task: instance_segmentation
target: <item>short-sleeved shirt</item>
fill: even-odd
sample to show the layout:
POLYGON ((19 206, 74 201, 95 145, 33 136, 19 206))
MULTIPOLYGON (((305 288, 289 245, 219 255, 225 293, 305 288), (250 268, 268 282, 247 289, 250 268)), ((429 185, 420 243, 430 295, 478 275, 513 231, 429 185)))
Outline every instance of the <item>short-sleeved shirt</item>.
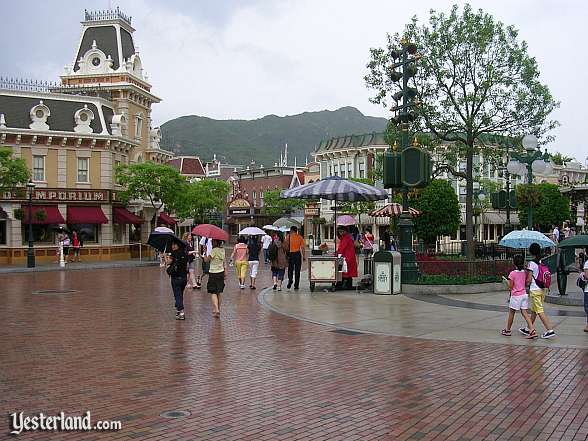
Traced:
POLYGON ((256 242, 249 242, 248 247, 249 254, 248 256, 248 260, 251 261, 258 261, 259 259, 260 246, 259 242, 255 241, 256 242))
POLYGON ((212 250, 212 241, 205 237, 202 237, 200 240, 199 244, 203 246, 205 245, 206 246, 206 250, 204 256, 209 256, 212 250))
POLYGON ((304 247, 304 239, 297 233, 290 233, 288 237, 289 247, 289 251, 292 253, 297 252, 301 252, 304 247))
POLYGON ((522 270, 514 270, 509 274, 508 279, 513 282, 513 286, 511 290, 512 296, 518 296, 526 294, 526 283, 527 273, 524 269, 522 270))
POLYGON ((239 243, 235 245, 234 250, 234 260, 237 261, 245 261, 247 260, 246 255, 247 257, 248 246, 243 243, 239 243))
POLYGON ((362 241, 363 249, 366 250, 372 250, 373 248, 374 237, 371 233, 367 233, 362 236, 362 241))
POLYGON ((217 248, 213 248, 210 254, 211 259, 209 273, 220 273, 224 271, 225 249, 220 247, 215 247, 217 248))
POLYGON ((272 240, 271 236, 270 236, 266 234, 262 238, 263 249, 268 249, 270 244, 271 244, 272 240))
POLYGON ((530 286, 530 290, 533 291, 540 290, 543 289, 539 287, 536 283, 536 279, 539 275, 539 268, 538 264, 534 261, 530 261, 528 265, 528 271, 532 272, 532 278, 530 286))

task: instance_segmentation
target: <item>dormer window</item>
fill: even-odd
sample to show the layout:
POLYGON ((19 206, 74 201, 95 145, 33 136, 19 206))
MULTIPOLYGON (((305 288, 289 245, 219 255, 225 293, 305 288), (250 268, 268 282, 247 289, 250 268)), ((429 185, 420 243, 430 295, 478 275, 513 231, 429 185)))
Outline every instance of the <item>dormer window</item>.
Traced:
POLYGON ((38 105, 34 106, 30 111, 31 123, 29 126, 30 129, 37 130, 43 130, 41 131, 49 130, 49 125, 47 124, 47 120, 50 115, 50 111, 48 107, 41 100, 38 105))
POLYGON ((74 118, 76 125, 73 130, 78 133, 91 133, 94 131, 90 125, 94 117, 94 113, 89 109, 87 105, 84 105, 84 108, 80 109, 74 114, 74 118))

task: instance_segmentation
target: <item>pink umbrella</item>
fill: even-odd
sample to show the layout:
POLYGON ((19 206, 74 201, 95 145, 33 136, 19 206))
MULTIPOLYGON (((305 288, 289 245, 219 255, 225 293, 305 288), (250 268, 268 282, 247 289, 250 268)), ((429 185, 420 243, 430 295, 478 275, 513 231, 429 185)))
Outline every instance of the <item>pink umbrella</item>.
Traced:
POLYGON ((211 224, 201 224, 193 228, 192 233, 194 235, 205 237, 212 239, 221 240, 225 242, 229 240, 229 236, 227 232, 216 226, 211 224))
POLYGON ((356 225, 357 223, 356 219, 353 216, 349 215, 343 215, 337 218, 337 225, 348 226, 352 225, 356 225))

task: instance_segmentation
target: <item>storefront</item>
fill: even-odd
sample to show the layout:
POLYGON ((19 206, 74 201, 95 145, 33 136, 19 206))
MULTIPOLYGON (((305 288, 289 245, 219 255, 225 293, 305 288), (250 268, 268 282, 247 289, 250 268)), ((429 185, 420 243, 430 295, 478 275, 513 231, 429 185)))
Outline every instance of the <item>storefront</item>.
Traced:
POLYGON ((26 191, 5 192, 1 195, 2 213, 0 217, 0 264, 16 264, 24 262, 28 240, 28 227, 30 218, 32 225, 35 253, 39 261, 55 259, 57 248, 57 231, 60 227, 66 229, 71 236, 75 230, 82 243, 82 257, 88 260, 101 260, 124 259, 138 253, 138 249, 133 252, 132 248, 140 247, 141 231, 144 219, 128 210, 119 203, 116 191, 106 190, 34 189, 32 199, 32 210, 29 209, 26 191))

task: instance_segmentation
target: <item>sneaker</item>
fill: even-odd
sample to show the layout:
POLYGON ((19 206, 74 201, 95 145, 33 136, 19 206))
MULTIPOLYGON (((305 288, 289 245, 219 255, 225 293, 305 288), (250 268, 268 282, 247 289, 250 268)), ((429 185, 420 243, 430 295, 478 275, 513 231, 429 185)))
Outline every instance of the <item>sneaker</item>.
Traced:
POLYGON ((525 327, 523 328, 519 328, 518 331, 522 334, 526 336, 528 336, 530 333, 529 329, 525 327))
POLYGON ((185 313, 182 311, 176 313, 176 319, 179 320, 185 320, 185 313))
POLYGON ((240 285, 240 289, 245 289, 245 285, 240 285))
POLYGON ((296 291, 300 289, 299 287, 295 286, 294 289, 296 291))
POLYGON ((282 291, 282 287, 281 286, 277 288, 277 291, 282 291))
POLYGON ((290 281, 287 285, 287 289, 290 290, 292 286, 292 284, 290 281))
POLYGON ((273 290, 276 290, 277 289, 277 285, 275 283, 273 286, 273 290))
POLYGON ((555 330, 548 330, 542 334, 541 337, 543 339, 548 339, 553 337, 557 334, 553 331, 555 330))

